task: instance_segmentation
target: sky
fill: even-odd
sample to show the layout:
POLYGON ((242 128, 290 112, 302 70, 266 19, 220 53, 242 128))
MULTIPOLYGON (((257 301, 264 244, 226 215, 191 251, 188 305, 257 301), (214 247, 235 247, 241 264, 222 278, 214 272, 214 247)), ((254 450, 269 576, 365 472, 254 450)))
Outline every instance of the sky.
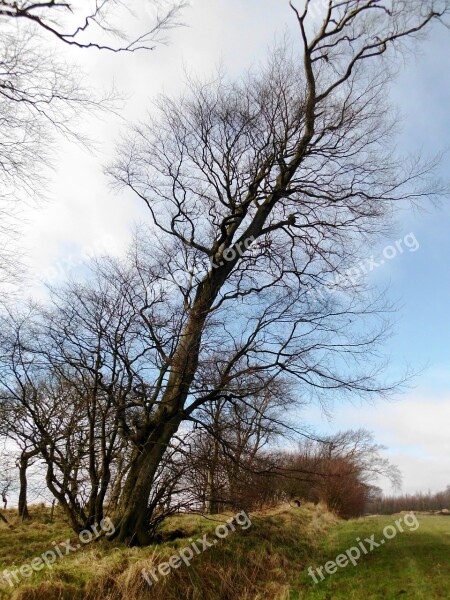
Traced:
MULTIPOLYGON (((94 251, 121 253, 129 243, 132 226, 146 218, 144 207, 128 193, 112 191, 102 170, 114 155, 114 147, 129 122, 145 119, 157 95, 164 92, 177 94, 183 90, 187 74, 208 75, 221 66, 233 77, 264 60, 271 43, 289 31, 295 42, 297 32, 292 14, 285 0, 194 0, 183 16, 187 26, 170 32, 170 43, 151 52, 123 55, 67 51, 69 60, 77 60, 93 88, 99 91, 114 86, 125 94, 119 113, 86 118, 81 125, 95 143, 89 150, 66 140, 58 140, 53 169, 48 186, 48 201, 38 209, 28 213, 23 244, 26 252, 30 278, 28 289, 39 296, 37 278, 61 279, 80 268, 94 251)), ((393 231, 380 245, 380 251, 409 235, 417 243, 385 261, 370 275, 375 285, 383 287, 389 283, 389 297, 399 302, 395 333, 385 346, 390 369, 397 373, 407 364, 418 373, 410 387, 389 402, 336 405, 330 416, 311 406, 299 416, 322 433, 363 427, 373 431, 378 442, 386 446, 385 454, 400 467, 404 477, 402 492, 412 493, 418 490, 440 491, 450 484, 450 328, 449 229, 450 207, 445 203, 420 212, 408 211, 400 215, 393 231)), ((450 78, 446 59, 450 54, 450 31, 434 29, 418 55, 403 66, 391 92, 392 101, 399 107, 403 120, 399 143, 403 149, 429 156, 447 150, 450 138, 450 78)), ((448 177, 449 156, 443 156, 440 170, 442 177, 448 177)), ((381 482, 386 492, 391 492, 388 482, 381 482)))

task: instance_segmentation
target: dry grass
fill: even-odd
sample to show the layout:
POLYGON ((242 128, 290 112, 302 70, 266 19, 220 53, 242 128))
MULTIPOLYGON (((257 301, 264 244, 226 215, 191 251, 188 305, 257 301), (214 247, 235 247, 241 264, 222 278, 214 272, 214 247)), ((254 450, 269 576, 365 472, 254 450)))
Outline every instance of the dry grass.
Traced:
MULTIPOLYGON (((163 529, 163 537, 170 538, 174 531, 184 536, 172 541, 145 548, 127 548, 104 543, 92 544, 58 562, 53 568, 40 572, 8 594, 8 588, 0 588, 4 596, 15 600, 63 600, 67 599, 104 600, 205 600, 254 600, 265 599, 284 600, 288 598, 292 574, 303 568, 318 537, 323 536, 338 520, 321 506, 307 505, 298 509, 284 505, 274 509, 251 514, 252 526, 244 531, 236 526, 236 531, 194 558, 190 566, 183 565, 150 586, 142 577, 142 569, 149 571, 189 544, 191 537, 200 537, 206 533, 211 540, 218 520, 224 523, 229 516, 220 516, 213 520, 205 519, 195 515, 180 515, 169 520, 163 529)), ((61 523, 45 524, 42 520, 28 524, 14 523, 8 532, 6 527, 0 528, 0 542, 10 541, 15 554, 13 561, 6 561, 2 552, 0 569, 10 568, 12 562, 17 567, 52 547, 51 541, 61 538, 67 531, 61 523), (22 546, 27 531, 29 543, 22 546), (30 553, 27 548, 30 544, 33 549, 30 553), (56 535, 59 526, 61 535, 56 535)))

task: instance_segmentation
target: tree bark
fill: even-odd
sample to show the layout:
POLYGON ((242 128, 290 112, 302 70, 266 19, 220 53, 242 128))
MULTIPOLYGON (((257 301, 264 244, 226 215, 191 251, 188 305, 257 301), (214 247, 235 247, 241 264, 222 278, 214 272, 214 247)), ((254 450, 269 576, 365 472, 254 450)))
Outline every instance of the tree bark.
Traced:
POLYGON ((220 425, 221 407, 217 405, 214 409, 213 431, 214 431, 212 458, 211 458, 208 469, 207 488, 206 512, 211 515, 219 513, 219 503, 217 485, 217 474, 219 463, 219 443, 218 439, 220 434, 220 425))
POLYGON ((181 417, 177 417, 162 423, 151 439, 140 451, 131 465, 122 494, 117 512, 114 519, 115 533, 108 539, 113 539, 133 545, 149 545, 152 541, 148 525, 151 517, 149 513, 148 502, 155 475, 163 455, 172 437, 180 425, 181 417))
POLYGON ((28 509, 27 498, 27 472, 29 457, 25 454, 23 454, 20 459, 19 464, 19 473, 20 487, 18 503, 18 511, 19 515, 23 520, 27 520, 30 518, 28 509))

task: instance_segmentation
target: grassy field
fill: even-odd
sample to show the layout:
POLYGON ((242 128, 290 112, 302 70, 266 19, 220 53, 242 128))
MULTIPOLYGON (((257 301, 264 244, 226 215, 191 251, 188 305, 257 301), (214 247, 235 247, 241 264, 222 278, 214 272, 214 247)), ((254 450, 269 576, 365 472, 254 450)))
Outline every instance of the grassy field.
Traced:
MULTIPOLYGON (((366 555, 361 552, 362 556, 355 567, 351 564, 344 568, 338 568, 336 574, 328 575, 323 570, 324 582, 316 575, 319 583, 315 584, 308 574, 303 573, 293 586, 290 596, 291 600, 302 598, 329 600, 333 599, 364 600, 405 598, 422 599, 450 599, 450 517, 432 516, 418 516, 419 529, 412 531, 405 527, 403 533, 398 532, 394 538, 375 548, 366 555)), ((374 534, 378 543, 383 537, 384 526, 392 525, 399 516, 394 517, 372 517, 339 523, 321 542, 311 563, 313 567, 324 564, 352 547, 357 546, 356 538, 363 540, 374 534)))
MULTIPOLYGON (((142 549, 117 547, 110 543, 101 541, 83 545, 75 552, 61 558, 52 566, 21 580, 13 589, 5 582, 0 583, 0 597, 16 600, 88 600, 146 600, 254 600, 339 599, 450 598, 450 517, 419 516, 420 526, 414 531, 403 525, 404 531, 360 558, 356 566, 350 564, 331 575, 322 570, 323 582, 316 573, 317 585, 308 574, 308 566, 316 569, 357 544, 356 539, 374 538, 378 542, 382 539, 384 526, 393 524, 398 517, 371 517, 344 522, 339 520, 320 506, 309 505, 301 508, 282 507, 278 509, 251 515, 252 526, 244 530, 238 527, 205 551, 194 556, 189 567, 184 564, 150 586, 141 576, 142 569, 151 570, 205 534, 212 541, 219 521, 226 524, 226 515, 212 521, 189 515, 174 517, 164 527, 162 544, 142 549)), ((29 525, 20 523, 10 515, 10 527, 0 522, 0 575, 5 569, 14 570, 54 547, 53 542, 60 543, 74 536, 59 518, 51 524, 45 511, 34 509, 34 521, 29 525)))

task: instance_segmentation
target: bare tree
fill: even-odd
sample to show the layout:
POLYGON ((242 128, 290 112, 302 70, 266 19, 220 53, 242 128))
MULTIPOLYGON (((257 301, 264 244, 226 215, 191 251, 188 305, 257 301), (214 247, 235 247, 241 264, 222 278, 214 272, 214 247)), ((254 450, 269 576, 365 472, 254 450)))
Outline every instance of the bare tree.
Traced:
POLYGON ((39 438, 36 427, 30 417, 20 405, 6 401, 2 393, 0 400, 0 437, 3 447, 3 451, 0 458, 2 477, 9 477, 10 491, 11 495, 17 499, 17 507, 19 516, 24 521, 30 518, 28 505, 29 501, 45 501, 50 497, 45 492, 46 490, 42 470, 41 446, 37 443, 39 438))
POLYGON ((187 440, 187 462, 190 466, 185 476, 196 497, 197 506, 201 504, 203 511, 212 514, 219 513, 224 509, 253 508, 265 497, 261 489, 265 482, 258 477, 261 466, 261 459, 270 444, 275 444, 278 438, 289 433, 287 413, 292 406, 299 407, 299 401, 292 398, 289 388, 280 380, 269 382, 256 394, 252 393, 248 380, 244 378, 239 384, 240 392, 239 399, 236 390, 233 399, 225 396, 206 403, 191 417, 195 427, 187 440))
MULTIPOLYGON (((5 510, 8 506, 8 497, 13 488, 14 480, 14 465, 10 455, 3 447, 0 456, 0 492, 1 508, 5 510)), ((7 521, 4 516, 0 512, 0 518, 7 523, 7 521)), ((1 440, 3 443, 4 439, 1 440)))
POLYGON ((446 490, 438 493, 425 492, 421 492, 413 494, 404 494, 393 496, 384 496, 381 494, 373 498, 369 508, 375 514, 394 514, 403 511, 440 511, 445 510, 447 515, 450 508, 450 486, 447 486, 446 490))
POLYGON ((272 462, 277 465, 267 483, 267 487, 272 488, 272 494, 278 498, 283 492, 288 500, 297 499, 316 502, 322 502, 342 517, 346 518, 360 516, 366 512, 373 499, 380 491, 376 485, 382 477, 398 487, 402 478, 398 468, 382 455, 384 447, 376 443, 372 433, 363 429, 341 432, 321 440, 308 439, 301 442, 297 451, 292 453, 282 452, 272 457, 272 462))
POLYGON ((108 307, 84 295, 76 289, 52 310, 42 313, 35 308, 28 314, 15 314, 2 319, 0 368, 2 376, 0 398, 4 421, 5 433, 21 447, 21 476, 26 484, 25 474, 28 460, 37 455, 46 466, 46 481, 48 488, 65 511, 73 528, 78 531, 102 519, 106 495, 115 482, 114 474, 123 477, 123 468, 119 474, 111 468, 119 455, 126 453, 126 442, 118 434, 118 415, 113 397, 120 402, 121 382, 120 366, 114 367, 115 360, 110 354, 104 339, 112 334, 119 345, 121 314, 111 298, 108 305, 113 311, 107 315, 108 307), (115 319, 114 324, 108 329, 108 318, 115 319))
POLYGON ((168 340, 163 321, 155 314, 148 320, 160 366, 154 380, 153 411, 136 438, 139 450, 129 472, 115 520, 117 538, 146 544, 146 504, 161 457, 183 420, 208 401, 226 392, 243 373, 290 377, 303 386, 302 395, 373 394, 386 390, 370 360, 376 354, 381 332, 368 323, 379 316, 379 307, 357 289, 340 284, 342 294, 317 300, 306 294, 311 285, 315 290, 330 276, 351 267, 361 247, 383 229, 397 205, 440 192, 427 180, 431 166, 398 157, 393 146, 394 117, 386 101, 386 86, 391 75, 390 62, 434 22, 443 19, 450 11, 446 2, 329 1, 319 24, 311 22, 311 1, 302 9, 293 8, 303 46, 302 57, 292 56, 287 48, 275 50, 266 68, 235 84, 217 77, 213 83, 192 83, 190 93, 177 101, 164 98, 159 103, 160 118, 136 128, 110 172, 117 185, 129 188, 146 203, 153 222, 152 253, 167 257, 155 288, 175 307, 178 332, 168 340), (207 387, 199 375, 205 363, 214 367, 216 374, 207 387), (191 274, 179 284, 181 269, 191 274), (362 334, 361 317, 366 323, 362 334))
MULTIPOLYGON (((135 307, 135 293, 145 292, 138 274, 131 272, 128 264, 106 259, 95 264, 92 279, 84 284, 69 283, 51 291, 50 303, 44 306, 31 305, 28 311, 15 311, 0 318, 0 386, 1 434, 13 441, 19 449, 20 483, 20 512, 26 517, 26 471, 30 460, 37 456, 45 468, 45 478, 48 489, 58 501, 73 528, 77 532, 101 521, 105 512, 116 507, 122 493, 122 483, 137 451, 135 439, 146 418, 144 408, 151 391, 146 384, 148 367, 147 354, 152 342, 144 320, 135 307)), ((159 524, 166 516, 186 503, 183 474, 187 467, 180 459, 178 442, 167 449, 160 464, 148 503, 149 527, 154 534, 159 524)))
POLYGON ((315 492, 320 500, 324 501, 329 507, 344 517, 350 517, 359 516, 365 512, 374 492, 374 485, 382 478, 389 480, 394 486, 399 487, 401 480, 401 475, 399 469, 380 454, 385 448, 375 442, 373 434, 365 430, 361 429, 354 431, 341 432, 329 438, 318 453, 320 475, 316 479, 315 492))

